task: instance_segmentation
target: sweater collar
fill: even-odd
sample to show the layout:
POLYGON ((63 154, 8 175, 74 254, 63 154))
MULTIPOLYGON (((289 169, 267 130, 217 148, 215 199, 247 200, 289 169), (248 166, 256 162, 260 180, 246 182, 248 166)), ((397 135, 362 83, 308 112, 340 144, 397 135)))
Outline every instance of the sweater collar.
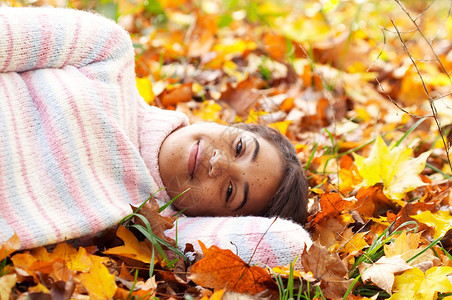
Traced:
MULTIPOLYGON (((186 115, 180 112, 165 110, 160 109, 156 107, 152 107, 143 102, 141 106, 139 117, 140 118, 139 135, 139 150, 144 161, 159 190, 165 187, 164 186, 160 173, 158 161, 158 156, 163 142, 169 134, 181 127, 188 125, 188 119, 186 115)), ((160 206, 164 203, 167 203, 170 199, 165 189, 163 189, 157 194, 155 196, 160 206)))

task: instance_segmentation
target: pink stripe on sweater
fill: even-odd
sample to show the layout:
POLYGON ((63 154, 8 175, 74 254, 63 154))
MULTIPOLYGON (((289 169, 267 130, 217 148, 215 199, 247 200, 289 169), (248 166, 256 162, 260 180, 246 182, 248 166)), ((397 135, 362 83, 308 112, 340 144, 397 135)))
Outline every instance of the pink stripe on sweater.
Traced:
MULTIPOLYGON (((21 176, 23 179, 27 192, 35 206, 41 215, 43 215, 52 228, 56 234, 58 239, 61 239, 61 232, 59 229, 40 204, 30 184, 30 180, 20 141, 20 136, 17 129, 17 125, 15 115, 13 112, 12 105, 13 101, 7 101, 9 109, 11 111, 13 127, 17 152, 18 152, 20 158, 20 162, 21 176)), ((16 226, 15 229, 18 235, 21 239, 23 244, 27 244, 32 243, 31 239, 32 235, 28 233, 24 227, 20 226, 16 226), (25 238, 28 236, 29 239, 25 238)), ((6 86, 2 79, 2 87, 6 92, 6 86)), ((15 214, 10 213, 10 217, 11 216, 15 214)), ((22 223, 20 220, 18 224, 22 223)), ((19 212, 17 215, 21 215, 19 212)))
MULTIPOLYGON (((96 215, 92 212, 91 213, 89 204, 83 205, 80 204, 83 192, 76 184, 78 182, 73 174, 75 174, 73 166, 69 163, 70 159, 67 154, 70 151, 60 151, 66 148, 60 138, 62 136, 55 132, 55 128, 59 128, 53 124, 52 116, 48 111, 46 103, 45 95, 43 95, 34 89, 34 85, 31 79, 31 73, 23 73, 23 78, 29 89, 30 93, 36 104, 38 110, 42 117, 44 130, 50 144, 50 148, 55 152, 52 153, 58 165, 58 168, 61 172, 66 183, 71 183, 66 185, 69 191, 69 193, 73 199, 77 199, 77 206, 82 208, 87 207, 87 209, 80 211, 85 215, 92 216, 96 215)), ((66 100, 70 94, 66 88, 65 91, 66 100)), ((86 202, 90 202, 87 198, 86 202)), ((59 240, 61 240, 60 236, 59 240)))
MULTIPOLYGON (((70 103, 72 108, 71 115, 75 117, 80 133, 82 137, 84 147, 88 161, 89 170, 91 170, 102 191, 105 195, 109 194, 99 175, 95 166, 93 159, 93 154, 91 150, 90 143, 91 140, 87 134, 85 127, 82 121, 82 117, 75 99, 74 100, 74 95, 68 88, 65 84, 66 82, 61 77, 59 72, 53 71, 52 73, 59 82, 59 86, 64 88, 66 98, 69 104, 70 103)), ((77 201, 83 213, 91 220, 92 220, 90 224, 92 229, 96 231, 102 230, 105 226, 102 224, 102 220, 96 217, 99 215, 94 211, 93 206, 88 198, 85 202, 77 201)), ((109 195, 109 203, 113 205, 114 203, 111 199, 113 198, 109 195)), ((81 196, 81 193, 74 194, 74 199, 79 199, 75 197, 81 196)), ((68 179, 72 180, 72 172, 68 174, 68 179)), ((69 169, 69 166, 63 166, 64 170, 69 169)), ((73 183, 68 186, 72 187, 73 183)), ((75 181, 69 181, 70 182, 76 182, 75 181)))
POLYGON ((111 55, 113 51, 112 50, 120 44, 117 43, 118 37, 119 36, 120 36, 121 31, 117 30, 113 31, 111 31, 107 41, 106 41, 104 46, 97 56, 94 60, 94 62, 98 62, 106 59, 111 55))
POLYGON ((8 39, 8 47, 6 51, 7 55, 6 62, 5 60, 5 64, 3 67, 0 71, 0 72, 4 72, 9 66, 11 62, 13 54, 14 46, 13 37, 12 39, 13 33, 12 35, 11 27, 9 23, 9 19, 3 15, 0 15, 0 16, 3 20, 6 26, 6 28, 8 39))
MULTIPOLYGON (((69 48, 70 50, 65 61, 64 60, 63 66, 65 66, 73 56, 74 52, 76 48, 77 43, 80 36, 81 25, 80 21, 80 17, 78 14, 77 17, 76 28, 72 42, 69 48)), ((75 65, 75 62, 74 63, 75 65)))
POLYGON ((41 44, 39 56, 35 68, 37 69, 41 68, 46 67, 50 59, 53 52, 54 44, 54 38, 52 33, 52 26, 48 22, 49 16, 45 15, 38 15, 38 19, 40 24, 42 25, 41 30, 41 44))

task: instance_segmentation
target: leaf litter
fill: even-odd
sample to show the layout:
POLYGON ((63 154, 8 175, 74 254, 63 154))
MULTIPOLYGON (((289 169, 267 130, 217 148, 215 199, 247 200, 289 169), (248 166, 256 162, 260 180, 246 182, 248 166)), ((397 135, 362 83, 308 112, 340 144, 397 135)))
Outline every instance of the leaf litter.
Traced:
MULTIPOLYGON (((239 293, 271 298, 324 299, 452 299, 452 240, 450 143, 452 139, 452 104, 450 71, 452 67, 452 41, 450 5, 447 1, 352 1, 305 1, 283 2, 267 0, 248 2, 203 0, 151 1, 134 0, 114 2, 67 1, 68 6, 84 9, 95 9, 114 19, 130 32, 136 49, 137 88, 148 104, 187 113, 191 121, 240 122, 264 123, 279 130, 293 142, 308 177, 310 188, 309 222, 306 226, 315 242, 310 249, 293 258, 294 264, 271 269, 248 265, 232 252, 213 247, 194 254, 192 245, 186 244, 185 255, 169 250, 175 243, 162 232, 171 227, 174 220, 160 216, 152 199, 137 212, 139 216, 99 238, 85 239, 72 245, 67 243, 16 252, 20 245, 16 235, 0 247, 0 298, 118 299, 181 298, 211 299, 236 298, 239 293)), ((38 0, 33 5, 58 5, 54 0, 38 0)), ((23 6, 23 1, 6 1, 6 5, 23 6)))

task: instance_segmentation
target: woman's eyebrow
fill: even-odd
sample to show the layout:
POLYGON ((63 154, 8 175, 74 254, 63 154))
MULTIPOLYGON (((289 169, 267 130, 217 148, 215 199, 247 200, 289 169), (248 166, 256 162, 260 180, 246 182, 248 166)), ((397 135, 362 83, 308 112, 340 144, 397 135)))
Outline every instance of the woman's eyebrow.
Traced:
POLYGON ((253 162, 255 161, 260 148, 260 145, 258 141, 254 136, 253 138, 255 142, 255 147, 254 151, 252 155, 251 161, 253 162))
POLYGON ((248 198, 249 185, 248 182, 245 182, 244 189, 244 197, 241 203, 238 207, 233 210, 235 211, 239 210, 243 207, 244 207, 247 202, 248 198))

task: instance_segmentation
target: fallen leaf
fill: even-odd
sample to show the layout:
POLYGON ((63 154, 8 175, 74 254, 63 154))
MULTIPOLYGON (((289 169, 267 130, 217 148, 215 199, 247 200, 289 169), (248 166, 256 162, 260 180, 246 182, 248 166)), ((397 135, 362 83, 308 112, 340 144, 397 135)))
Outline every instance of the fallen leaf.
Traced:
POLYGON ((84 273, 80 275, 80 279, 83 285, 87 290, 91 299, 111 299, 115 293, 116 289, 115 276, 116 275, 110 274, 106 266, 101 263, 95 263, 91 268, 89 273, 84 273))
POLYGON ((19 237, 15 233, 14 235, 10 237, 7 241, 0 245, 0 262, 14 252, 20 249, 21 245, 19 237))
POLYGON ((371 264, 365 263, 361 263, 358 267, 364 283, 370 281, 374 283, 379 287, 383 289, 391 295, 395 277, 394 275, 402 272, 412 268, 400 256, 387 257, 383 256, 376 262, 371 264))
POLYGON ((258 99, 259 99, 260 95, 257 90, 263 86, 264 86, 265 82, 261 79, 255 76, 250 76, 245 80, 241 82, 236 86, 229 85, 226 91, 222 94, 220 99, 227 103, 240 117, 245 117, 258 99))
POLYGON ((396 238, 396 240, 388 245, 384 245, 384 252, 386 257, 399 256, 406 261, 410 259, 419 253, 419 252, 423 251, 425 252, 407 264, 414 266, 420 263, 427 262, 425 261, 431 262, 439 260, 434 254, 431 249, 424 251, 425 247, 419 245, 421 233, 409 233, 408 236, 405 230, 396 238))
POLYGON ((432 151, 425 152, 414 159, 410 159, 412 152, 411 148, 404 148, 396 147, 390 150, 381 137, 378 136, 370 151, 369 157, 365 158, 353 153, 360 176, 364 179, 363 183, 367 186, 372 186, 379 182, 383 183, 384 187, 383 191, 386 196, 391 199, 396 200, 399 205, 404 206, 404 202, 400 201, 406 193, 426 184, 419 178, 419 173, 424 169, 427 158, 432 151))
POLYGON ((452 284, 446 276, 452 273, 452 267, 442 266, 444 267, 434 267, 426 271, 425 274, 417 268, 409 270, 400 275, 395 277, 394 290, 398 292, 391 297, 392 300, 397 299, 434 299, 434 296, 437 292, 446 293, 452 292, 452 284))
MULTIPOLYGON (((166 217, 162 216, 159 212, 160 208, 157 202, 154 198, 152 198, 142 206, 138 213, 146 218, 150 225, 152 230, 152 233, 172 245, 174 245, 175 241, 164 234, 164 231, 170 229, 174 226, 175 217, 166 217)), ((136 218, 135 222, 144 226, 144 224, 140 218, 136 218)), ((131 206, 133 210, 136 211, 136 207, 131 206)))
POLYGON ((108 249, 102 253, 107 254, 112 254, 131 258, 140 261, 147 263, 152 263, 152 255, 151 251, 147 246, 145 242, 139 242, 135 236, 128 229, 121 225, 117 229, 117 235, 124 243, 124 245, 108 249))
POLYGON ((268 127, 272 128, 278 131, 283 135, 286 135, 287 129, 291 121, 280 121, 282 122, 277 122, 269 124, 268 127))
POLYGON ((327 217, 331 218, 340 214, 347 208, 352 206, 354 202, 348 200, 343 198, 339 193, 325 193, 321 195, 320 202, 321 211, 315 216, 314 223, 317 223, 327 217))
POLYGON ((341 260, 337 253, 330 254, 326 248, 316 241, 309 249, 301 254, 300 259, 301 264, 305 272, 311 272, 316 279, 320 281, 320 287, 326 297, 335 298, 342 298, 353 280, 347 278, 348 271, 344 264, 341 260))
POLYGON ((366 241, 365 242, 364 236, 366 236, 367 232, 362 232, 354 234, 353 233, 351 229, 352 228, 348 228, 346 232, 349 232, 349 237, 344 231, 343 241, 339 249, 340 252, 350 254, 354 252, 358 252, 365 248, 369 246, 366 241))
POLYGON ((153 92, 151 83, 149 79, 147 78, 140 78, 136 77, 136 82, 137 88, 140 94, 143 98, 148 104, 152 103, 152 101, 154 101, 155 96, 153 92))
POLYGON ((15 274, 9 274, 7 275, 3 275, 0 279, 0 299, 10 299, 10 295, 13 287, 15 286, 17 279, 17 275, 15 274))
POLYGON ((395 277, 393 288, 394 293, 390 299, 392 300, 413 299, 417 292, 424 279, 424 273, 417 268, 414 268, 406 271, 402 274, 395 277))
POLYGON ((268 290, 275 295, 277 294, 277 288, 276 284, 266 270, 256 266, 250 266, 241 259, 230 250, 223 250, 215 246, 211 246, 208 250, 203 243, 199 241, 203 254, 203 258, 192 266, 189 279, 199 285, 217 290, 224 289, 234 292, 250 294, 254 295, 261 292, 268 290))
POLYGON ((429 211, 424 211, 420 213, 411 217, 422 223, 434 228, 434 234, 433 238, 435 239, 447 233, 452 227, 452 217, 448 211, 440 211, 433 213, 429 211))

